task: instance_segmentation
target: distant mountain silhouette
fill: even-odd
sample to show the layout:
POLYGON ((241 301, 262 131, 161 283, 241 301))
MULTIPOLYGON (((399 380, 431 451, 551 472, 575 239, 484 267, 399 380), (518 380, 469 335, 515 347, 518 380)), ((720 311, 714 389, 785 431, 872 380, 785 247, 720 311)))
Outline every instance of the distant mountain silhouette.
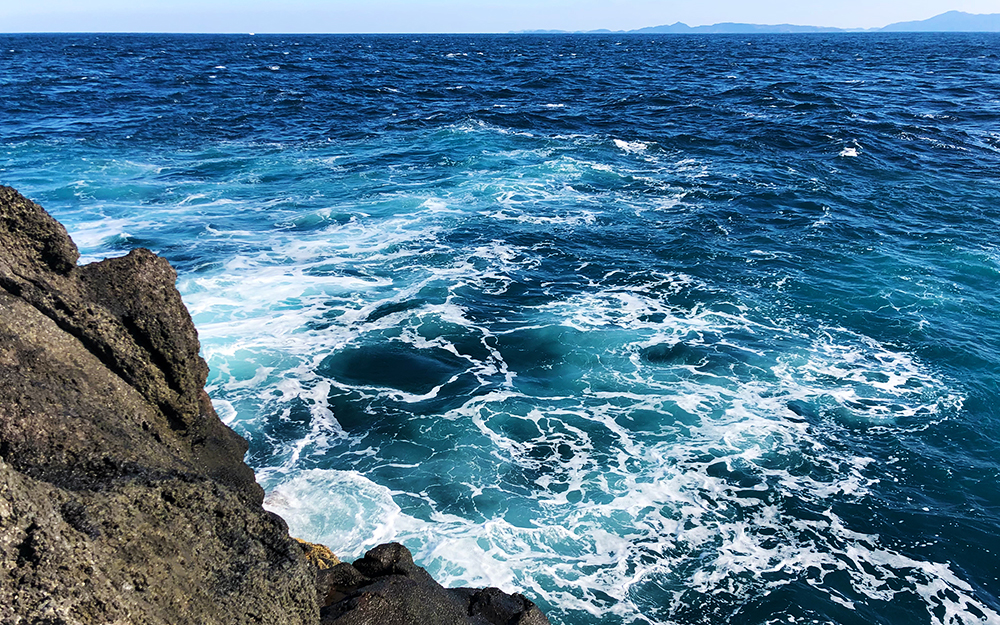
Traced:
POLYGON ((642 34, 675 33, 717 33, 721 34, 780 33, 838 32, 846 32, 844 29, 786 24, 772 25, 765 25, 729 22, 692 27, 680 22, 674 24, 650 27, 629 31, 629 33, 642 34))
MULTIPOLYGON (((673 24, 648 27, 627 31, 612 31, 605 29, 589 31, 575 31, 590 34, 747 34, 808 33, 867 32, 1000 32, 1000 14, 973 14, 957 11, 950 11, 925 20, 901 22, 891 24, 882 28, 866 29, 846 29, 789 24, 767 25, 728 22, 692 27, 679 21, 673 24)), ((565 34, 571 31, 555 30, 520 31, 524 34, 565 34)))
POLYGON ((950 11, 925 20, 895 23, 882 28, 881 31, 894 32, 1000 32, 1000 14, 973 14, 957 11, 950 11))

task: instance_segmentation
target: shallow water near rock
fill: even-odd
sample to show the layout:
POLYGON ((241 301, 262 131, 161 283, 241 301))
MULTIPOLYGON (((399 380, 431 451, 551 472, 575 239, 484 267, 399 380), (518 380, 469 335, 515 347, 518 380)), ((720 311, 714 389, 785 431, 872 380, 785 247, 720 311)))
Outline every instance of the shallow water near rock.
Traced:
POLYGON ((348 561, 379 543, 396 539, 445 586, 494 586, 524 592, 557 623, 999 623, 1000 470, 996 404, 1000 341, 999 36, 843 34, 763 36, 252 36, 0 35, 0 183, 16 187, 63 221, 88 261, 146 246, 173 262, 211 369, 209 391, 222 418, 250 441, 249 463, 295 536, 326 544, 348 561))

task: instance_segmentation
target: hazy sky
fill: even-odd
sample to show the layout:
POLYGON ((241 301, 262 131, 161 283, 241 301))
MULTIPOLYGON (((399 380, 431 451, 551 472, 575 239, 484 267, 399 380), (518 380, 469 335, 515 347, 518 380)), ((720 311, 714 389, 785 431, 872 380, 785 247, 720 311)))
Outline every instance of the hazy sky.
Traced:
POLYGON ((48 31, 231 32, 328 32, 332 33, 415 32, 501 32, 530 29, 586 30, 604 28, 615 30, 684 22, 691 26, 721 22, 784 23, 845 27, 880 27, 892 22, 923 19, 951 10, 981 13, 1000 13, 1000 0, 765 0, 364 0, 0 0, 0 32, 48 31))

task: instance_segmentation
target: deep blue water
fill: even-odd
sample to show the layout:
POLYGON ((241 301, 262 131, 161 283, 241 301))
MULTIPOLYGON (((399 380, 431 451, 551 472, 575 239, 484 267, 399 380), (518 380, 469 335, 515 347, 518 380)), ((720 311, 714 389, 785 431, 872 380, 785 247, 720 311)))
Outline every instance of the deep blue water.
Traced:
POLYGON ((402 540, 435 576, 451 585, 496 585, 525 592, 559 624, 1000 623, 1000 440, 997 404, 1000 363, 1000 35, 837 35, 758 36, 304 36, 0 35, 0 183, 16 187, 65 222, 88 261, 146 246, 173 261, 212 370, 209 390, 222 417, 250 441, 249 462, 295 535, 326 543, 349 559, 382 540, 402 540))

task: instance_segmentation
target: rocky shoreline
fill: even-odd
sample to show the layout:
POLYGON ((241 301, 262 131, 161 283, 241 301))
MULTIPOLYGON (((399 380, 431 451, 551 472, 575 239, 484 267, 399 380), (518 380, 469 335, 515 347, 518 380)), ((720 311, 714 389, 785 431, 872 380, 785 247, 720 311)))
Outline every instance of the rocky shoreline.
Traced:
POLYGON ((0 187, 0 624, 230 624, 545 625, 547 618, 526 598, 492 589, 444 589, 414 563, 408 550, 397 544, 380 545, 353 564, 339 563, 327 550, 291 539, 283 520, 262 508, 263 492, 242 460, 247 443, 219 420, 203 387, 209 370, 199 355, 197 332, 175 286, 176 275, 167 261, 142 248, 125 256, 77 267, 79 252, 63 227, 40 207, 8 187, 0 187))

